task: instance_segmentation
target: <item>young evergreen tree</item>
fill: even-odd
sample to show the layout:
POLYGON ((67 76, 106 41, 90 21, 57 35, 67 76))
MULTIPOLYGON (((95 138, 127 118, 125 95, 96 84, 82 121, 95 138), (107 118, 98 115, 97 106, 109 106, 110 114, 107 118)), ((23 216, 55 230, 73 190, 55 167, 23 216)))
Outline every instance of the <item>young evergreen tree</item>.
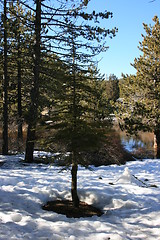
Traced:
POLYGON ((137 72, 136 76, 132 76, 134 75, 124 77, 124 81, 122 85, 120 85, 121 97, 123 100, 119 105, 119 112, 118 114, 121 120, 121 126, 126 129, 131 133, 139 131, 138 130, 154 132, 155 136, 156 153, 156 157, 160 159, 160 94, 160 47, 159 43, 160 35, 160 25, 159 20, 157 16, 153 17, 154 26, 144 24, 144 29, 147 35, 142 35, 143 40, 140 44, 139 49, 144 53, 140 57, 135 59, 133 66, 136 68, 137 72))
POLYGON ((71 176, 72 174, 71 190, 72 200, 75 207, 79 207, 79 199, 77 191, 77 178, 78 164, 86 166, 86 164, 82 157, 82 153, 89 151, 93 151, 97 149, 104 140, 104 136, 106 124, 99 116, 101 116, 101 109, 95 108, 94 103, 99 101, 98 95, 99 97, 98 91, 95 91, 95 83, 96 79, 91 79, 89 75, 84 73, 76 64, 75 60, 77 56, 75 51, 73 47, 73 56, 72 63, 70 67, 66 73, 61 81, 61 91, 54 94, 54 103, 53 108, 50 112, 50 114, 43 119, 46 122, 45 127, 45 131, 50 131, 55 130, 54 134, 47 136, 47 140, 44 143, 51 147, 53 143, 59 144, 61 147, 61 153, 65 155, 66 152, 70 152, 69 156, 66 157, 66 166, 71 166, 71 176))
POLYGON ((103 44, 97 46, 89 44, 89 42, 99 39, 99 32, 94 29, 96 37, 88 35, 86 27, 80 26, 76 26, 76 22, 72 23, 71 21, 64 28, 66 41, 60 43, 60 48, 69 53, 62 56, 63 62, 66 64, 67 68, 65 72, 65 77, 61 81, 61 91, 54 94, 54 103, 53 110, 48 117, 51 122, 50 127, 48 124, 47 117, 45 120, 47 123, 46 129, 54 129, 56 130, 55 134, 47 139, 48 144, 56 141, 64 146, 65 150, 66 151, 70 152, 69 157, 67 157, 68 163, 71 167, 71 173, 72 177, 71 190, 72 200, 75 207, 79 207, 79 199, 77 191, 77 178, 78 164, 85 165, 85 163, 82 158, 82 153, 90 150, 94 150, 98 148, 104 139, 105 130, 104 126, 106 122, 102 121, 101 110, 96 104, 99 100, 99 94, 97 94, 100 88, 95 89, 95 83, 97 79, 95 77, 95 71, 91 71, 89 67, 92 64, 93 58, 96 54, 104 48, 103 44), (79 37, 79 29, 81 29, 81 37, 79 37), (82 36, 84 37, 84 41, 82 43, 82 36))

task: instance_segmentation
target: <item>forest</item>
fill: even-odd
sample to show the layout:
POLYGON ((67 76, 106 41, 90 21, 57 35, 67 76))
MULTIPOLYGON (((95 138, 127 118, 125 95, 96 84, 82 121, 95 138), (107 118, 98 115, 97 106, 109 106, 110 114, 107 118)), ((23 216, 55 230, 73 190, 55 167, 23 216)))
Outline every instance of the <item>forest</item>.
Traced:
MULTIPOLYGON (((156 166, 159 170, 158 160, 160 156, 160 68, 159 54, 160 24, 158 16, 154 16, 152 25, 142 24, 145 32, 138 47, 142 54, 131 63, 136 70, 136 74, 123 74, 120 79, 113 73, 106 79, 105 75, 101 74, 96 56, 108 50, 107 39, 114 39, 118 33, 118 27, 108 28, 101 27, 100 22, 106 22, 114 16, 111 11, 97 12, 93 9, 90 13, 87 8, 89 0, 58 0, 54 1, 40 0, 0 0, 0 91, 1 96, 0 113, 0 141, 1 145, 0 166, 3 176, 0 191, 0 199, 11 201, 12 197, 8 195, 7 191, 11 193, 25 213, 24 215, 20 209, 9 215, 11 219, 16 224, 20 223, 24 224, 26 233, 21 234, 19 238, 14 228, 15 236, 11 237, 11 232, 8 233, 11 239, 41 239, 36 229, 35 235, 30 236, 26 226, 31 229, 27 224, 28 209, 33 212, 35 203, 35 209, 46 221, 44 212, 49 211, 59 214, 64 214, 67 218, 98 217, 110 215, 110 209, 118 211, 129 209, 129 214, 133 214, 133 207, 138 211, 138 195, 131 196, 135 190, 132 184, 144 194, 143 188, 147 189, 155 199, 159 197, 159 183, 156 179, 156 171, 153 179, 144 174, 136 176, 136 165, 151 173, 148 166, 156 166), (141 154, 127 151, 122 142, 122 134, 137 139, 141 133, 151 134, 153 138, 151 149, 147 149, 141 154), (147 162, 142 167, 140 161, 145 158, 153 158, 147 162), (89 182, 94 183, 93 194, 90 190, 89 182), (122 183, 125 193, 115 185, 122 183), (108 189, 105 184, 105 175, 107 171, 111 174, 106 178, 108 189), (128 189, 126 184, 130 184, 131 192, 128 196, 128 189), (31 202, 29 202, 28 186, 31 192, 31 202), (23 200, 28 205, 23 210, 23 200), (13 183, 6 182, 10 176, 13 183), (121 176, 117 176, 120 168, 121 176), (11 174, 7 176, 8 168, 11 174), (48 174, 44 174, 46 167, 48 174), (61 180, 57 180, 58 173, 61 180), (117 197, 113 197, 116 190, 117 197), (53 182, 50 180, 53 173, 53 182), (19 180, 23 174, 24 179, 19 180), (54 181, 55 187, 51 187, 54 181), (66 188, 70 189, 67 193, 66 188)), ((90 233, 83 238, 82 232, 79 239, 124 239, 123 236, 108 232, 108 226, 103 226, 107 232, 94 238, 90 233)), ((53 237, 46 231, 42 231, 43 239, 64 239, 64 235, 54 232, 53 237)), ((64 231, 67 235, 67 239, 77 239, 78 229, 75 234, 64 231)), ((8 230, 7 218, 3 218, 3 210, 0 220, 8 230)), ((159 211, 160 207, 157 202, 152 211, 159 211)), ((0 229, 3 240, 6 236, 4 230, 0 229)), ((112 218, 109 223, 114 226, 115 222, 112 218)), ((156 237, 156 231, 148 235, 156 237)), ((52 215, 47 213, 46 218, 50 219, 52 215)), ((41 223, 45 229, 47 222, 41 223)), ((81 228, 87 228, 80 223, 81 228)), ((125 237, 129 239, 129 232, 125 237)), ((13 202, 14 208, 17 203, 13 202)), ((147 209, 148 205, 142 206, 147 209)), ((62 219, 66 224, 66 219, 62 219)))

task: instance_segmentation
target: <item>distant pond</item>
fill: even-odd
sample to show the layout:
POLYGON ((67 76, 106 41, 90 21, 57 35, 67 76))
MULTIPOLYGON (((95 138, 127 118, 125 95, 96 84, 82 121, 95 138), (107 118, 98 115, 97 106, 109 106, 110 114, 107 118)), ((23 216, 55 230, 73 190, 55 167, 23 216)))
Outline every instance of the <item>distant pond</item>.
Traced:
POLYGON ((138 158, 154 158, 154 147, 153 149, 154 141, 154 134, 152 133, 145 132, 141 132, 137 135, 139 136, 129 136, 125 133, 120 131, 119 134, 120 134, 121 142, 124 147, 128 152, 132 153, 138 158))

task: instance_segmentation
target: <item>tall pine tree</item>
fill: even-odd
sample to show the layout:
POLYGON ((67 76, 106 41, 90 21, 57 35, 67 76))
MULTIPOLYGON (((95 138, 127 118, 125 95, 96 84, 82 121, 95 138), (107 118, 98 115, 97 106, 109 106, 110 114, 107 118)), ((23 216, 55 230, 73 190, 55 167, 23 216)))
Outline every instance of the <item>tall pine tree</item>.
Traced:
POLYGON ((34 55, 34 64, 33 68, 34 78, 33 85, 31 91, 31 102, 29 114, 28 122, 27 139, 26 144, 25 161, 28 162, 33 162, 33 154, 35 141, 36 133, 36 128, 38 116, 39 96, 39 91, 40 73, 40 69, 41 49, 41 0, 36 0, 35 2, 36 6, 35 27, 35 36, 34 55))

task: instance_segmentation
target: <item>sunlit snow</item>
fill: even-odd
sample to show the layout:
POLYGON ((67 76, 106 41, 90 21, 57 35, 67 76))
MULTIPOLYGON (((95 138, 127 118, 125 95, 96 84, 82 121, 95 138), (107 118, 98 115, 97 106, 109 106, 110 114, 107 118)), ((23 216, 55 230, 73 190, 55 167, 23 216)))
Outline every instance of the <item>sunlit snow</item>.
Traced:
POLYGON ((125 165, 121 166, 113 165, 109 166, 93 167, 93 172, 82 167, 79 167, 78 176, 78 192, 81 200, 100 208, 105 212, 101 217, 82 218, 78 219, 71 218, 52 212, 48 212, 41 209, 41 206, 49 200, 62 199, 71 199, 70 191, 71 177, 69 171, 60 172, 61 168, 53 165, 33 164, 23 164, 19 160, 24 159, 23 155, 15 156, 0 156, 0 162, 6 161, 0 168, 0 240, 23 240, 31 239, 38 240, 61 240, 65 239, 72 240, 109 240, 107 239, 116 240, 160 240, 160 159, 129 162, 125 165))

